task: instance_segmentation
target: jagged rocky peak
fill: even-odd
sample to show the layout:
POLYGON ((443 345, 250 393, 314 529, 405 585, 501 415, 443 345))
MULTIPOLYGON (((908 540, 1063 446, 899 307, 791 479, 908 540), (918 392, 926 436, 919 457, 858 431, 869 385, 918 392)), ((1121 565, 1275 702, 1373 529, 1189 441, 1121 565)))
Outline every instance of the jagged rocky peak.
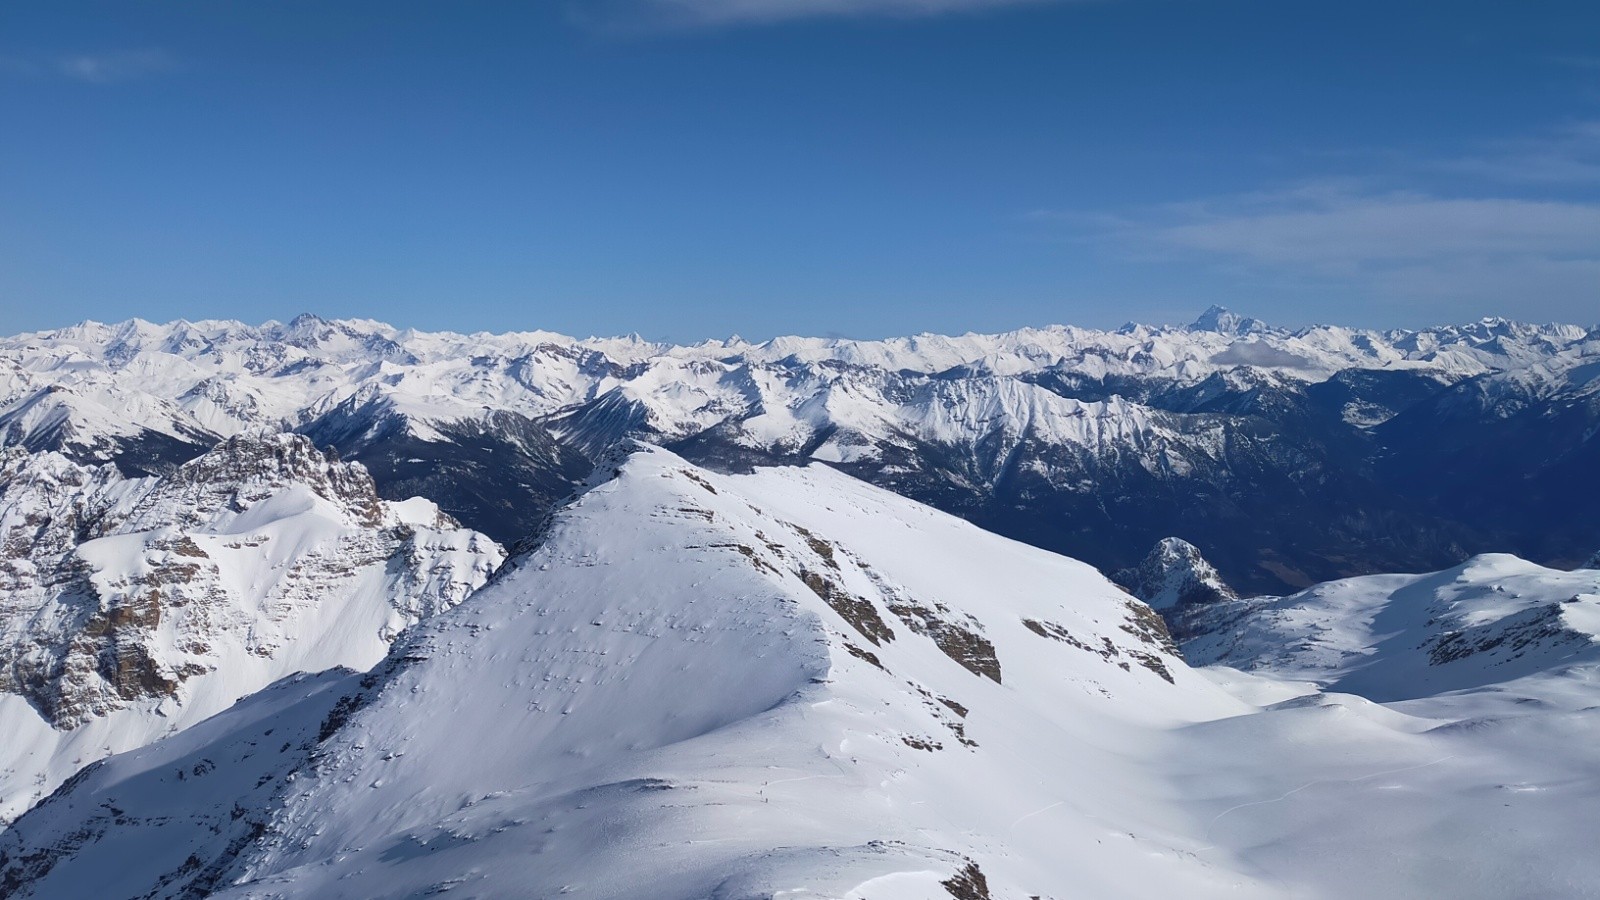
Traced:
POLYGON ((1600 551, 1599 550, 1578 568, 1600 570, 1600 551))
POLYGON ((211 481, 220 479, 270 481, 297 480, 317 488, 323 496, 332 499, 342 494, 361 493, 370 480, 359 465, 343 463, 333 454, 320 450, 308 437, 299 434, 256 431, 238 435, 221 443, 213 450, 180 468, 177 479, 190 482, 211 481))
POLYGON ((301 313, 284 325, 277 327, 276 332, 285 343, 304 347, 309 346, 313 347, 336 333, 336 325, 312 313, 301 313))
POLYGON ((404 627, 462 601, 504 561, 502 548, 482 534, 461 528, 428 500, 382 501, 363 466, 330 460, 302 435, 260 433, 233 438, 163 477, 122 478, 113 466, 84 466, 56 453, 0 455, 0 729, 15 740, 0 743, 0 825, 93 758, 134 747, 217 712, 241 695, 296 671, 370 667, 404 627))
POLYGON ((1237 593, 1225 583, 1216 569, 1193 544, 1175 537, 1160 540, 1138 566, 1118 572, 1113 579, 1157 610, 1169 610, 1174 608, 1237 599, 1237 593))
MULTIPOLYGON (((383 523, 384 510, 371 475, 359 463, 345 463, 317 448, 310 438, 299 434, 256 431, 234 436, 162 479, 132 512, 130 526, 137 528, 152 528, 167 524, 191 527, 221 517, 231 517, 289 485, 300 485, 345 512, 355 520, 374 528, 383 523)), ((454 526, 454 521, 440 521, 441 526, 454 526)))
POLYGON ((146 480, 124 480, 113 465, 83 466, 55 452, 30 453, 20 448, 0 448, 0 591, 16 590, 17 578, 31 575, 39 558, 54 558, 95 530, 100 515, 112 503, 114 493, 125 493, 146 480))
POLYGON ((1237 336, 1258 333, 1269 330, 1269 326, 1263 321, 1250 317, 1241 316, 1220 305, 1212 305, 1201 314, 1188 328, 1192 331, 1208 331, 1224 335, 1237 336))
POLYGON ((427 500, 386 505, 361 465, 331 461, 303 435, 257 434, 232 438, 164 478, 115 481, 108 467, 86 468, 54 455, 6 460, 7 481, 0 493, 0 527, 7 553, 5 609, 14 613, 15 645, 0 650, 0 689, 25 695, 55 726, 70 727, 139 699, 174 695, 183 680, 223 666, 214 646, 219 633, 234 634, 252 655, 267 656, 296 636, 280 626, 300 610, 340 601, 344 592, 370 589, 371 576, 391 580, 392 594, 380 601, 395 614, 380 621, 386 637, 420 616, 458 601, 499 563, 500 551, 492 541, 461 529, 427 500))

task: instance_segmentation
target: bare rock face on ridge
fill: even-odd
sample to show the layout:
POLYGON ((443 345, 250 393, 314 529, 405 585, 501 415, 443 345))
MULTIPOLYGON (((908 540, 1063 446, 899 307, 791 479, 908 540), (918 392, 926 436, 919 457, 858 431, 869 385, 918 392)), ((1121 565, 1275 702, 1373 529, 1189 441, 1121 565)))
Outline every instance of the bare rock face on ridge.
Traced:
POLYGON ((20 812, 19 805, 101 755, 132 747, 223 708, 237 698, 291 672, 372 665, 402 628, 457 603, 483 583, 504 558, 499 546, 483 535, 462 528, 428 501, 383 502, 362 466, 330 460, 302 435, 261 433, 236 436, 162 477, 123 479, 111 465, 83 466, 53 452, 0 456, 0 723, 19 738, 0 754, 4 791, 0 822, 20 812), (71 759, 56 758, 52 747, 74 745, 71 759))

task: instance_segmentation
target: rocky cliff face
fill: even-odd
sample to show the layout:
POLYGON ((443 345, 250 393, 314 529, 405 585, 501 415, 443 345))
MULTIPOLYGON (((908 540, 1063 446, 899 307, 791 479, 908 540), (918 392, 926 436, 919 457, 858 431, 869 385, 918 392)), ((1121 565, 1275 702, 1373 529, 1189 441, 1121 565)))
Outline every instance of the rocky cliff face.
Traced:
POLYGON ((216 712, 239 696, 295 671, 371 665, 403 627, 457 603, 486 580, 504 557, 497 543, 460 527, 428 501, 384 502, 362 466, 330 460, 302 435, 260 433, 236 436, 161 478, 122 479, 112 466, 83 466, 55 453, 10 453, 0 460, 0 724, 19 739, 0 755, 0 820, 17 813, 22 786, 40 790, 67 775, 80 763, 216 712), (54 752, 71 744, 71 760, 54 752))
MULTIPOLYGON (((190 461, 159 481, 130 511, 124 530, 143 530, 160 527, 198 528, 227 527, 239 514, 291 485, 301 486, 339 508, 352 523, 371 528, 384 527, 385 511, 369 474, 361 465, 340 462, 315 447, 310 440, 296 434, 257 434, 232 437, 204 455, 190 461)), ((448 526, 455 523, 441 519, 436 524, 448 526)))

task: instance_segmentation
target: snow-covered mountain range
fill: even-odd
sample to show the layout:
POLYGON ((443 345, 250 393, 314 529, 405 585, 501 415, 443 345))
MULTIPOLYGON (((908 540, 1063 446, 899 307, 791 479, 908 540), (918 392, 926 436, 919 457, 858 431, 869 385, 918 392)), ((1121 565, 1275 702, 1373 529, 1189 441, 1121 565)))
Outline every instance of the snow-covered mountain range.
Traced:
POLYGON ((1600 880, 1588 839, 1598 830, 1600 571, 1570 568, 1600 546, 1600 330, 1496 321, 1418 331, 1285 330, 1214 308, 1191 325, 857 341, 792 338, 674 344, 536 334, 426 334, 369 322, 94 324, 0 340, 0 733, 0 897, 537 896, 892 900, 1102 897, 1586 896, 1600 880))
POLYGON ((1325 326, 1290 331, 1214 308, 1188 327, 1127 326, 1112 332, 1053 326, 995 335, 925 336, 870 341, 783 337, 755 344, 738 339, 677 346, 630 338, 580 340, 543 332, 488 334, 424 333, 368 321, 326 321, 312 316, 254 327, 235 322, 87 324, 0 340, 0 442, 34 451, 55 450, 82 464, 112 462, 127 475, 163 473, 243 430, 295 430, 366 465, 385 498, 430 497, 461 521, 507 543, 520 539, 612 446, 638 436, 720 469, 817 459, 1010 536, 1085 559, 1109 572, 1136 565, 1154 540, 1174 533, 1200 545, 1229 581, 1246 591, 1278 593, 1337 576, 1445 566, 1473 552, 1512 551, 1546 563, 1576 563, 1600 545, 1600 511, 1567 502, 1575 494, 1600 491, 1600 332, 1593 328, 1494 321, 1413 331, 1372 331, 1325 326))
MULTIPOLYGON (((818 464, 721 475, 659 448, 607 457, 578 497, 559 507, 485 588, 406 631, 375 669, 291 676, 187 730, 90 767, 0 834, 0 892, 17 897, 409 897, 438 895, 897 900, 1104 897, 1586 896, 1600 880, 1600 862, 1591 851, 1600 799, 1600 712, 1593 695, 1600 572, 1552 572, 1500 555, 1434 575, 1353 579, 1279 601, 1185 594, 1174 603, 1254 622, 1221 651, 1236 668, 1194 669, 1175 651, 1159 616, 1089 566, 991 533, 818 464), (1378 684, 1397 689, 1387 706, 1344 691, 1378 684)), ((1197 553, 1155 555, 1169 571, 1204 571, 1197 553)))

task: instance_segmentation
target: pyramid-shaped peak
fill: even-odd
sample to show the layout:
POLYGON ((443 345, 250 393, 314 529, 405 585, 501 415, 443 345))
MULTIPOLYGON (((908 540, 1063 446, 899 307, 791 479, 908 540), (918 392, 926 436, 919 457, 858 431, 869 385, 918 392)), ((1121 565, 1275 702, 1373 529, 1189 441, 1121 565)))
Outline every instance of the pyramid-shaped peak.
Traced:
POLYGON ((1168 609, 1182 605, 1200 604, 1235 599, 1238 595, 1223 580, 1216 569, 1193 544, 1176 537, 1167 537, 1157 542, 1150 552, 1138 566, 1117 573, 1115 580, 1129 589, 1135 595, 1157 609, 1168 609))
POLYGON ((1268 326, 1260 320, 1250 317, 1241 316, 1220 305, 1211 305, 1188 328, 1192 331, 1206 331, 1228 335, 1239 335, 1250 334, 1268 330, 1268 326))

